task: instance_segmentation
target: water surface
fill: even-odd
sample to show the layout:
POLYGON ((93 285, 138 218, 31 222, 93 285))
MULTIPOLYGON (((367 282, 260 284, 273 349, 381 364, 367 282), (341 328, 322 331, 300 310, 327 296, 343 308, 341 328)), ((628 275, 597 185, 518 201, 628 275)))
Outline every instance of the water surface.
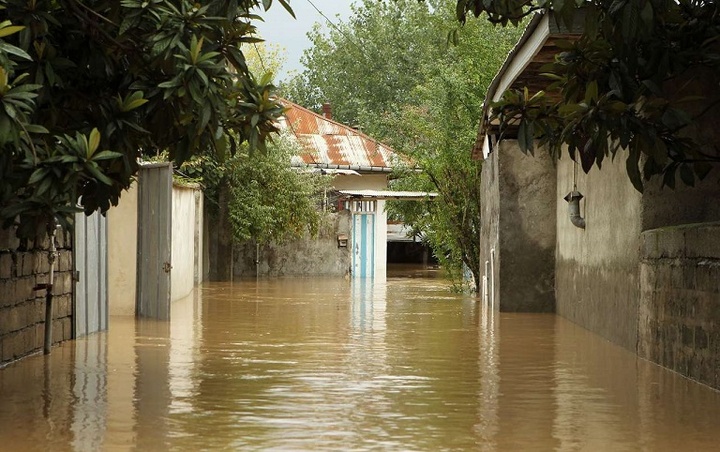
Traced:
POLYGON ((489 313, 472 298, 449 293, 447 283, 421 272, 407 272, 401 277, 389 277, 386 283, 356 282, 339 279, 285 279, 206 284, 189 298, 174 304, 170 324, 111 317, 109 331, 54 348, 51 357, 33 356, 0 370, 0 450, 79 451, 110 450, 391 450, 414 451, 461 450, 675 451, 680 450, 716 450, 720 441, 720 393, 659 368, 556 316, 489 313))

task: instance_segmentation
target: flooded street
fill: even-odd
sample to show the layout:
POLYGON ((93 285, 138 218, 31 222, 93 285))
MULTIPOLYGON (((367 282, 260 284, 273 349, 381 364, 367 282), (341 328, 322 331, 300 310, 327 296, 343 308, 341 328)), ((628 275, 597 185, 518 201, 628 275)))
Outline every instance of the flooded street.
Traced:
POLYGON ((192 297, 174 304, 171 324, 110 317, 110 331, 56 347, 49 359, 36 355, 0 370, 0 450, 83 451, 106 450, 410 450, 532 450, 635 451, 715 450, 720 440, 720 394, 639 359, 634 355, 554 315, 491 314, 469 297, 449 293, 447 282, 414 273, 411 278, 389 277, 386 283, 373 284, 335 279, 286 279, 206 284, 192 297))

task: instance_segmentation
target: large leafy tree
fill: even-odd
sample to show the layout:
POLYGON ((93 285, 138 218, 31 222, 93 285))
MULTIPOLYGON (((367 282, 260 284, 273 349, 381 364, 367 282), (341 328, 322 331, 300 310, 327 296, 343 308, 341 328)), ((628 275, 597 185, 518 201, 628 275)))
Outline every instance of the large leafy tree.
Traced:
MULTIPOLYGON (((167 150, 177 164, 201 150, 224 154, 237 148, 238 142, 247 142, 253 149, 263 149, 267 136, 275 130, 274 120, 283 110, 272 95, 273 86, 267 81, 257 81, 248 71, 242 46, 255 41, 253 20, 257 9, 271 7, 272 0, 210 0, 200 3, 183 0, 0 0, 0 220, 5 228, 18 221, 18 234, 31 237, 56 221, 67 224, 79 201, 86 213, 116 205, 122 191, 128 187, 137 169, 139 156, 167 150)), ((278 1, 289 10, 288 0, 278 1)))
POLYGON ((279 243, 302 237, 305 233, 316 234, 323 214, 320 208, 322 194, 328 187, 328 178, 320 174, 291 167, 291 157, 302 152, 300 145, 288 131, 276 135, 263 154, 249 155, 247 145, 233 156, 221 161, 212 153, 189 160, 180 169, 184 175, 201 181, 213 212, 227 216, 229 230, 235 243, 251 241, 261 244, 279 243))
POLYGON ((565 146, 571 157, 580 161, 586 173, 594 165, 600 167, 605 157, 614 157, 621 148, 629 150, 626 162, 629 179, 642 192, 645 181, 662 176, 662 183, 674 187, 677 174, 685 184, 692 185, 720 163, 720 151, 717 145, 717 126, 720 98, 716 89, 720 80, 720 6, 717 2, 701 0, 600 0, 579 2, 554 0, 457 0, 457 18, 464 23, 468 16, 486 16, 492 23, 517 25, 523 18, 538 11, 551 11, 559 25, 583 30, 579 39, 565 43, 555 62, 545 68, 548 74, 547 89, 537 93, 510 90, 494 107, 494 115, 501 120, 504 132, 516 133, 523 151, 532 152, 535 138, 557 157, 565 146), (558 97, 550 96, 550 92, 560 93, 558 97))
POLYGON ((432 202, 391 203, 391 213, 424 234, 443 265, 459 280, 462 263, 476 276, 480 274, 478 244, 480 214, 479 193, 480 163, 471 159, 470 150, 473 146, 485 91, 519 34, 517 30, 500 28, 484 22, 474 21, 456 31, 457 46, 448 43, 448 32, 457 28, 454 0, 440 0, 422 3, 415 0, 400 0, 393 2, 367 0, 355 7, 352 17, 325 35, 316 30, 310 35, 314 46, 303 56, 307 71, 284 86, 286 95, 301 104, 316 108, 326 101, 332 104, 334 116, 344 123, 360 126, 372 136, 390 145, 424 170, 421 174, 411 170, 393 182, 394 188, 435 191, 440 195, 432 202))
MULTIPOLYGON (((211 277, 220 280, 232 280, 233 256, 234 245, 249 242, 264 245, 300 238, 307 233, 313 235, 317 233, 322 217, 320 195, 330 187, 328 178, 317 173, 292 168, 291 159, 303 152, 301 145, 287 130, 273 135, 264 153, 253 152, 249 146, 243 145, 233 154, 205 152, 190 159, 180 167, 180 174, 202 183, 209 212, 211 216, 210 231, 218 245, 210 270, 211 277)), ((280 70, 285 59, 280 48, 266 46, 262 43, 254 43, 245 54, 249 72, 262 80, 263 85, 269 84, 274 74, 280 70)))

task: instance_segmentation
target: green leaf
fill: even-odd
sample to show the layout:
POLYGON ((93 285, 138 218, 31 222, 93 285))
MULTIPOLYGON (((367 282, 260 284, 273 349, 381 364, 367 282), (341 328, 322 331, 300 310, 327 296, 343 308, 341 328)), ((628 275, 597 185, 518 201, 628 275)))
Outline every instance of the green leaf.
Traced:
POLYGON ((585 96, 585 103, 590 104, 597 102, 598 98, 598 85, 597 80, 593 80, 587 84, 585 96))
POLYGON ((102 183, 106 185, 111 186, 112 184, 112 180, 108 178, 105 174, 102 173, 98 167, 93 163, 89 163, 85 167, 93 177, 102 183))
POLYGON ((97 149, 100 143, 101 138, 100 133, 97 128, 93 128, 90 134, 88 144, 88 148, 89 156, 93 155, 97 149))
POLYGON ((18 32, 24 29, 26 27, 24 26, 9 26, 5 27, 0 27, 0 38, 2 38, 18 32))
POLYGON ((32 61, 32 57, 27 53, 23 50, 15 46, 8 44, 4 42, 0 42, 0 50, 12 55, 14 55, 24 59, 32 61))
POLYGON ((644 189, 641 175, 639 167, 639 156, 640 154, 636 147, 631 147, 630 153, 626 161, 626 170, 631 182, 634 187, 638 192, 642 193, 644 189))
POLYGON ((49 132, 46 128, 40 125, 31 124, 27 124, 26 123, 25 128, 29 133, 42 134, 48 134, 49 132))
POLYGON ((33 185, 37 183, 43 179, 48 173, 48 169, 46 168, 37 168, 31 175, 27 182, 28 185, 33 185))
POLYGON ((110 150, 105 150, 95 154, 92 159, 92 160, 96 161, 114 159, 123 157, 123 154, 118 152, 108 151, 110 150))
POLYGON ((123 112, 127 112, 135 109, 145 104, 150 100, 147 99, 137 99, 130 102, 125 105, 124 106, 122 110, 123 112))
POLYGON ((279 2, 288 13, 295 19, 297 19, 295 14, 288 1, 286 0, 279 0, 279 2))
POLYGON ((680 177, 684 184, 691 187, 695 186, 695 176, 690 166, 686 164, 682 164, 679 169, 680 177))
POLYGON ((693 169, 699 180, 703 180, 707 175, 713 168, 712 164, 706 162, 700 161, 702 162, 695 162, 693 165, 693 169))

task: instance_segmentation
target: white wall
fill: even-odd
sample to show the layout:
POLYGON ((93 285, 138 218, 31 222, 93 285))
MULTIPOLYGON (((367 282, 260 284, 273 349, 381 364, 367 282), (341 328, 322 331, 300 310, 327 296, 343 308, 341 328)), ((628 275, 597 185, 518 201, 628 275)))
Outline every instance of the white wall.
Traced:
POLYGON ((174 185, 172 193, 172 242, 171 263, 172 267, 171 274, 171 301, 176 301, 189 295, 194 287, 196 278, 195 233, 197 223, 196 210, 195 189, 174 185))
POLYGON ((121 315, 134 316, 136 307, 137 220, 138 205, 137 183, 133 183, 128 191, 124 192, 121 196, 118 206, 112 207, 107 213, 108 223, 108 292, 109 314, 113 316, 121 315))
MULTIPOLYGON (((108 213, 108 286, 109 314, 113 316, 134 316, 136 311, 137 234, 138 208, 137 184, 133 184, 129 190, 122 195, 118 206, 111 208, 108 213)), ((203 273, 202 256, 202 192, 197 189, 173 186, 172 213, 173 228, 172 247, 171 302, 189 296, 196 283, 201 282, 203 273)))

